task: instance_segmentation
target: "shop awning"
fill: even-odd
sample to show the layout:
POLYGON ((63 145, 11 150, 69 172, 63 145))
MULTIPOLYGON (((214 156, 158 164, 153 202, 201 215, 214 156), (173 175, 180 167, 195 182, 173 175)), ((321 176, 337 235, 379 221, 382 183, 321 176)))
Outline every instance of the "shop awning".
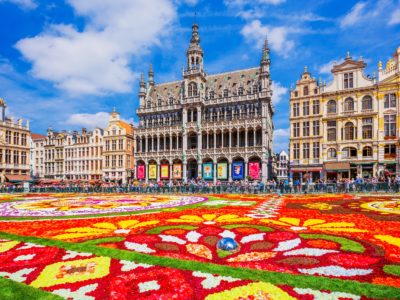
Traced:
POLYGON ((327 162, 323 164, 326 171, 348 171, 350 168, 350 163, 348 162, 327 162))
POLYGON ((31 177, 28 175, 5 175, 8 181, 11 182, 28 182, 33 181, 31 177))
POLYGON ((313 167, 315 168, 310 167, 294 168, 292 167, 290 171, 293 173, 297 173, 301 172, 305 173, 310 172, 318 172, 322 171, 322 168, 317 168, 313 167))

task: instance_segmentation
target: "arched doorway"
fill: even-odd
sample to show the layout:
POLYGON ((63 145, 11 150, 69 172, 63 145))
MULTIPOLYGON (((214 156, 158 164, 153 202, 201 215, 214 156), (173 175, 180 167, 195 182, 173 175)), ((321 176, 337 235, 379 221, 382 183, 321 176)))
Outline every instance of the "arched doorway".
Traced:
POLYGON ((187 178, 188 180, 193 179, 197 179, 198 171, 198 167, 197 160, 193 159, 189 159, 187 165, 187 178))

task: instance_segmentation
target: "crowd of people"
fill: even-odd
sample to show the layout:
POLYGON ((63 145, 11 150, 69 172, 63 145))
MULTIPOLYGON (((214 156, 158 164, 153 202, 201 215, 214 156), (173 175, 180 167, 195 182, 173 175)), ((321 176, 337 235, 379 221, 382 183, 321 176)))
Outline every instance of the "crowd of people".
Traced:
MULTIPOLYGON (((365 192, 400 192, 400 176, 394 177, 375 177, 366 179, 359 177, 351 179, 331 180, 319 180, 313 181, 309 179, 303 180, 297 179, 273 180, 269 180, 265 182, 256 180, 246 180, 226 182, 222 181, 213 182, 199 179, 193 179, 186 181, 143 181, 133 180, 126 184, 119 182, 106 182, 102 181, 90 182, 76 182, 62 181, 50 184, 36 183, 31 184, 29 188, 29 192, 81 192, 85 193, 98 192, 108 193, 115 192, 154 193, 256 193, 277 193, 281 194, 294 193, 321 193, 325 192, 336 193, 365 192)), ((12 193, 28 191, 22 185, 6 183, 0 185, 0 192, 5 193, 12 193)))

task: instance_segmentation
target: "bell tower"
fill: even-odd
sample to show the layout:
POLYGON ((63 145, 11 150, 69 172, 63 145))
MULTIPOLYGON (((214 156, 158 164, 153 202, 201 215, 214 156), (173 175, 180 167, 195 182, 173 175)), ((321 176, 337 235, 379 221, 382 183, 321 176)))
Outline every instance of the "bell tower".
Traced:
POLYGON ((200 44, 199 27, 195 22, 192 26, 192 34, 189 46, 187 50, 187 70, 198 70, 203 71, 203 50, 200 44))

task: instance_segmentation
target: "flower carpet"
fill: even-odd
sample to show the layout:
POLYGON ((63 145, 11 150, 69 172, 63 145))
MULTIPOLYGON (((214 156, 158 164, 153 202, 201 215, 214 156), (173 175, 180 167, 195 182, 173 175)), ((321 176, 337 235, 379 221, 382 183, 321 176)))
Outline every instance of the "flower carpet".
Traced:
POLYGON ((230 194, 194 195, 75 194, 15 194, 0 196, 0 299, 267 299, 400 299, 400 196, 321 195, 236 195, 230 194), (239 246, 232 251, 221 250, 216 246, 222 238, 233 238, 239 246))

